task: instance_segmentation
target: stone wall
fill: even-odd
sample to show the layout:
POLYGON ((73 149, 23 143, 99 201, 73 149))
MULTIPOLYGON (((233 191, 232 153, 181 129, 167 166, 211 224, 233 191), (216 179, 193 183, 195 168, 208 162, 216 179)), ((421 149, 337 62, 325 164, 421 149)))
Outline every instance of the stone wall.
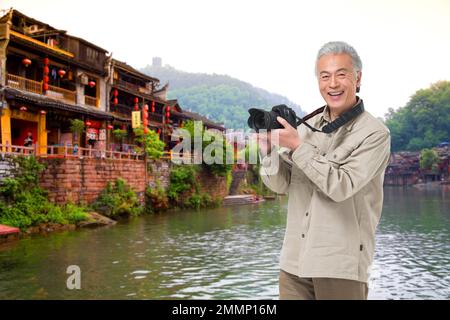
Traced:
MULTIPOLYGON (((114 182, 118 177, 123 179, 138 193, 139 199, 143 202, 146 186, 155 187, 158 180, 161 187, 165 188, 169 186, 172 162, 163 160, 149 160, 147 164, 147 177, 145 171, 145 165, 143 161, 100 159, 58 158, 39 158, 40 162, 46 164, 46 168, 40 178, 40 186, 49 192, 49 200, 58 204, 63 204, 68 202, 81 203, 92 203, 105 188, 108 182, 114 182)), ((225 177, 216 177, 207 170, 200 170, 198 178, 201 193, 210 193, 212 198, 222 198, 228 195, 225 177)), ((13 176, 14 172, 14 164, 10 158, 5 157, 2 161, 0 157, 0 179, 13 176)))
POLYGON ((41 158, 40 161, 47 164, 47 168, 41 176, 40 185, 49 192, 49 199, 55 203, 62 204, 71 201, 75 203, 90 203, 94 201, 106 186, 109 181, 113 182, 117 178, 123 178, 138 194, 143 202, 146 185, 145 166, 143 161, 137 161, 101 159, 49 159, 41 158))
POLYGON ((148 184, 150 187, 154 187, 157 185, 156 181, 159 181, 161 187, 166 188, 169 186, 170 179, 170 174, 171 162, 162 160, 149 160, 147 165, 148 171, 148 184))
POLYGON ((226 177, 217 177, 209 172, 208 170, 201 170, 198 177, 200 185, 201 192, 210 194, 212 198, 223 198, 228 195, 227 185, 226 181, 226 177))
POLYGON ((7 156, 1 156, 0 161, 0 181, 8 177, 14 177, 15 165, 11 158, 7 156))

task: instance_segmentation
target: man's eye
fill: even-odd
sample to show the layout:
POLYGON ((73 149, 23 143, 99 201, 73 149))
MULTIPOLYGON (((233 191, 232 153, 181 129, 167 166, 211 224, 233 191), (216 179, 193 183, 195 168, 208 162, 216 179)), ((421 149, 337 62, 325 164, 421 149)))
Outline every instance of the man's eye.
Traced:
POLYGON ((339 73, 337 76, 341 78, 345 78, 346 76, 346 74, 344 73, 339 73))
POLYGON ((322 80, 326 80, 330 77, 327 75, 322 75, 321 78, 322 80))

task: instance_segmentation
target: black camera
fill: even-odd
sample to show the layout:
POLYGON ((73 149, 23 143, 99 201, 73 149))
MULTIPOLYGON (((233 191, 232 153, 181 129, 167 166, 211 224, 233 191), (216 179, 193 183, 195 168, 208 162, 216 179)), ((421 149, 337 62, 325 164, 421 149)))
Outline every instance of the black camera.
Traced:
POLYGON ((262 129, 269 131, 273 129, 279 129, 284 127, 277 121, 277 116, 284 118, 292 127, 297 128, 297 117, 294 111, 290 108, 283 104, 284 105, 278 105, 273 107, 271 111, 267 111, 260 109, 252 108, 247 111, 251 114, 248 119, 248 126, 253 129, 257 132, 262 129))

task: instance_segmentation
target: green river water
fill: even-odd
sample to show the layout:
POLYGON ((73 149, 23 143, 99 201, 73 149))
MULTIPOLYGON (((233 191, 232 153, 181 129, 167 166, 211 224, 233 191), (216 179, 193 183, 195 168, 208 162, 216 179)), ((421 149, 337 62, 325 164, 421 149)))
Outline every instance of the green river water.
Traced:
MULTIPOLYGON (((114 227, 56 233, 45 236, 36 236, 0 246, 0 299, 278 299, 278 261, 285 228, 287 200, 283 197, 276 200, 256 204, 197 211, 193 210, 170 212, 158 215, 148 215, 121 222, 114 227), (66 286, 67 275, 66 270, 69 265, 78 265, 81 270, 81 290, 69 290, 66 286)), ((450 190, 440 187, 420 190, 413 188, 385 188, 385 198, 383 214, 377 233, 377 246, 370 284, 369 299, 450 299, 450 190)))

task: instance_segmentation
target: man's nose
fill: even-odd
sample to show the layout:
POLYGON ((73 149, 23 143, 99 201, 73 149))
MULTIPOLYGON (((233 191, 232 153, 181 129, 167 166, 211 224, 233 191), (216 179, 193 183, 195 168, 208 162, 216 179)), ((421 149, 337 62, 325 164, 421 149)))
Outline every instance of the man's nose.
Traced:
POLYGON ((338 83, 336 77, 333 75, 331 75, 329 85, 332 88, 334 88, 338 86, 338 83))

